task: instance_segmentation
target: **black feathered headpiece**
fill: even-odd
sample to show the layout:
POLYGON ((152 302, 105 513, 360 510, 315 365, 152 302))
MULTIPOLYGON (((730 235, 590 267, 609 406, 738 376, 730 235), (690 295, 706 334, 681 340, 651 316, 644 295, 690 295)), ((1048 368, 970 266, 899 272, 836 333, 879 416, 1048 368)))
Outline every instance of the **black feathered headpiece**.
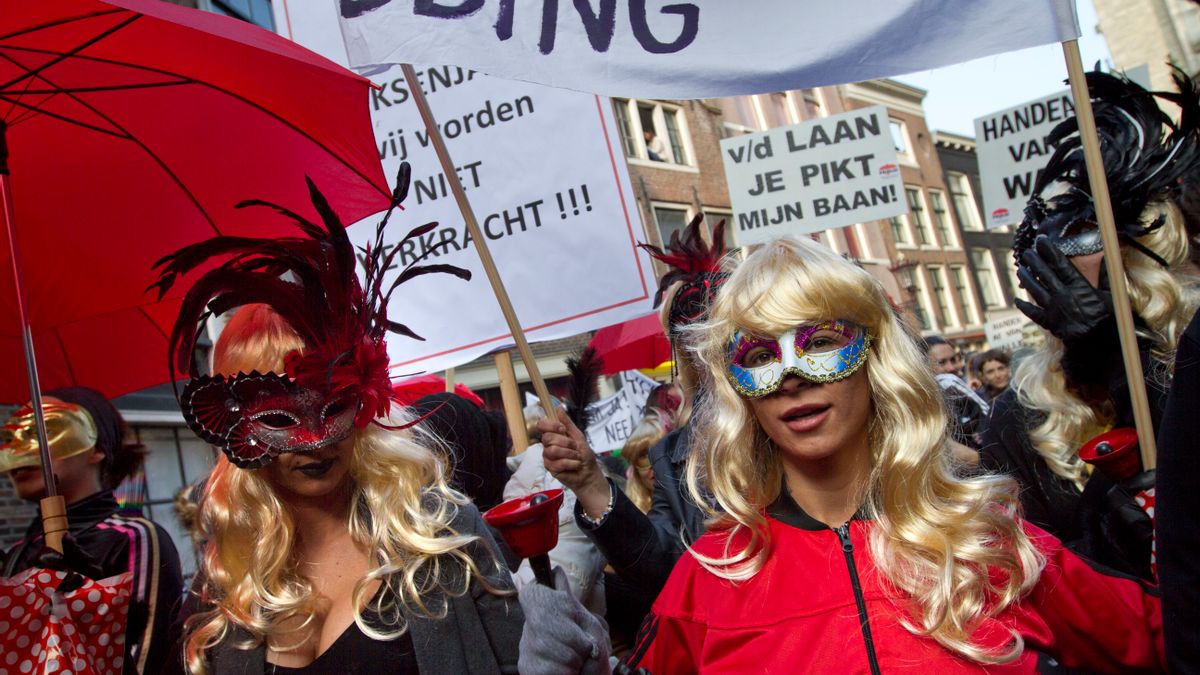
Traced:
POLYGON ((402 282, 423 274, 448 273, 469 280, 470 272, 457 266, 410 263, 389 283, 384 277, 404 242, 435 229, 435 222, 414 229, 388 252, 383 243, 387 220, 407 195, 411 174, 407 163, 401 165, 390 208, 376 229, 374 241, 363 248, 365 288, 356 275, 356 253, 342 223, 316 185, 306 178, 312 203, 322 222, 319 226, 285 207, 259 200, 243 201, 238 208, 266 206, 294 221, 304 236, 269 239, 221 236, 185 247, 155 263, 161 274, 155 285, 161 299, 180 277, 217 258, 226 260, 199 277, 185 296, 168 345, 170 373, 187 372, 191 379, 179 398, 187 423, 202 439, 222 447, 234 463, 247 468, 260 467, 282 452, 308 452, 343 439, 353 430, 388 415, 393 397, 385 339, 387 331, 422 340, 411 329, 388 318, 387 306, 392 294, 402 282), (201 376, 194 358, 196 344, 207 319, 247 304, 267 304, 300 336, 306 348, 285 357, 286 374, 254 373, 226 376, 201 376))
POLYGON ((728 275, 721 270, 721 262, 727 252, 724 240, 725 219, 721 220, 713 229, 711 247, 700 232, 703 215, 698 214, 688 223, 681 236, 680 231, 673 232, 665 251, 654 245, 640 244, 651 256, 669 266, 669 270, 660 280, 653 302, 656 308, 661 304, 665 293, 674 283, 683 282, 673 299, 668 314, 668 323, 673 338, 679 328, 703 317, 715 296, 718 288, 728 275))
MULTIPOLYGON (((1200 98, 1192 80, 1176 68, 1174 75, 1177 93, 1149 92, 1126 78, 1097 70, 1086 74, 1118 233, 1122 241, 1167 266, 1162 258, 1135 240, 1163 226, 1163 217, 1144 223, 1143 214, 1149 204, 1173 198, 1182 177, 1195 171, 1200 157, 1200 98), (1157 98, 1177 104, 1182 112, 1178 124, 1160 109, 1157 98)), ((1015 255, 1031 247, 1037 235, 1047 235, 1066 256, 1088 255, 1102 250, 1077 121, 1075 116, 1057 125, 1047 137, 1057 148, 1036 180, 1023 220, 1014 237, 1015 255)))

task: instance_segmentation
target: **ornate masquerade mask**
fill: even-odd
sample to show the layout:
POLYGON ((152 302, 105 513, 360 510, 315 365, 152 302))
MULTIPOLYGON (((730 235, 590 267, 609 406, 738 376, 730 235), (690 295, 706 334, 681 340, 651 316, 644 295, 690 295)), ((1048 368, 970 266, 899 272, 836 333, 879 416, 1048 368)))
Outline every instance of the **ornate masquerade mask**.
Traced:
POLYGON ((363 248, 365 287, 356 275, 356 254, 341 222, 315 184, 308 180, 311 201, 322 222, 319 227, 289 209, 259 201, 242 202, 242 206, 267 206, 295 221, 305 237, 265 239, 217 237, 182 249, 160 260, 160 280, 154 285, 163 297, 179 277, 219 257, 227 260, 198 278, 186 295, 170 340, 171 371, 187 369, 191 378, 179 399, 188 426, 201 438, 222 448, 233 464, 250 469, 262 467, 280 454, 310 452, 342 441, 354 431, 387 417, 393 397, 385 335, 388 331, 422 339, 405 326, 387 318, 387 305, 394 290, 404 281, 427 273, 447 273, 470 280, 470 272, 454 266, 417 264, 438 247, 433 247, 404 268, 393 282, 383 279, 403 244, 436 228, 436 222, 415 228, 392 247, 384 246, 384 228, 392 212, 406 197, 410 179, 409 165, 402 163, 390 209, 377 227, 375 239, 363 248), (196 342, 209 316, 254 303, 268 304, 301 337, 306 349, 285 357, 286 374, 253 372, 226 376, 200 376, 194 358, 196 342))
MULTIPOLYGON (((1116 225, 1122 245, 1136 248, 1165 267, 1167 262, 1135 240, 1161 227, 1165 219, 1143 220, 1148 205, 1173 199, 1182 177, 1195 173, 1200 156, 1200 131, 1197 127, 1200 99, 1191 80, 1176 69, 1175 78, 1178 93, 1150 92, 1122 77, 1096 71, 1087 74, 1116 225), (1176 104, 1183 110, 1178 124, 1157 105, 1160 98, 1176 104)), ((1091 196, 1077 120, 1072 116, 1055 127, 1046 138, 1056 149, 1035 182, 1022 222, 1015 233, 1013 249, 1017 259, 1039 236, 1044 235, 1067 257, 1095 254, 1103 250, 1094 204, 1091 196)))
MULTIPOLYGON (((96 427, 90 415, 82 406, 63 402, 44 402, 42 407, 45 421, 50 453, 53 459, 61 459, 85 453, 94 448, 98 439, 96 427)), ((0 433, 0 472, 7 472, 20 467, 40 466, 39 448, 34 414, 32 406, 25 406, 8 419, 0 433)))
POLYGON ((851 375, 865 363, 869 352, 870 336, 866 329, 848 322, 836 320, 800 326, 785 332, 777 338, 764 338, 735 333, 730 344, 730 359, 727 375, 730 382, 742 397, 755 398, 766 396, 777 391, 788 374, 794 374, 814 383, 826 383, 843 379, 851 375))

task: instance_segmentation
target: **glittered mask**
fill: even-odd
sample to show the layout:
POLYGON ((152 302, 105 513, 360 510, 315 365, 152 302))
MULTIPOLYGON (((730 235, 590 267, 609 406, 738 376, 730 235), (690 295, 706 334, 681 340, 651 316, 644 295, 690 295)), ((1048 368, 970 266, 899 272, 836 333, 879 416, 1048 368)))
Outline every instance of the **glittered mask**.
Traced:
MULTIPOLYGON (((93 449, 97 443, 98 435, 94 422, 86 410, 78 405, 69 403, 45 401, 42 406, 51 458, 62 459, 85 453, 93 449)), ((32 406, 25 406, 8 419, 0 433, 0 472, 7 472, 17 468, 41 465, 34 412, 32 406)))
POLYGON ((231 377, 201 377, 190 381, 181 396, 181 406, 187 424, 202 439, 222 448, 231 462, 242 468, 252 469, 264 466, 280 454, 311 452, 344 440, 355 429, 355 417, 360 408, 360 400, 353 392, 331 393, 298 385, 291 378, 273 373, 262 374, 255 372, 231 377))
POLYGON ((835 320, 803 325, 785 332, 776 338, 767 338, 735 333, 730 344, 730 358, 727 375, 730 382, 743 397, 757 398, 768 395, 778 390, 788 374, 795 374, 812 383, 825 383, 844 379, 859 369, 869 354, 870 335, 864 328, 845 321, 835 320))

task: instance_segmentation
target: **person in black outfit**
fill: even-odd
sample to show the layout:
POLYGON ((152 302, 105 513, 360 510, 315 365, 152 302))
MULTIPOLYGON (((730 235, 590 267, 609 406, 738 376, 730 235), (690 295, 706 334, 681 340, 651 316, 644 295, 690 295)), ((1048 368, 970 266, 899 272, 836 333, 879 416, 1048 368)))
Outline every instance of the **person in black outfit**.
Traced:
MULTIPOLYGON (((1074 118, 1055 127, 1050 136, 1059 145, 1041 175, 1014 239, 1020 283, 1029 292, 1032 302, 1017 300, 1018 308, 1050 334, 1045 347, 1021 362, 1012 389, 999 397, 984 432, 983 467, 1017 477, 1026 518, 1060 538, 1070 548, 1104 565, 1147 579, 1151 579, 1151 522, 1145 513, 1128 505, 1137 491, 1153 484, 1153 475, 1141 474, 1116 485, 1100 471, 1087 473, 1077 450, 1090 439, 1114 427, 1133 427, 1133 418, 1103 257, 1105 253, 1097 228, 1074 118)), ((1171 369, 1171 355, 1195 301, 1173 273, 1188 261, 1188 236, 1173 201, 1181 176, 1197 168, 1200 152, 1193 114, 1200 109, 1200 98, 1187 78, 1177 78, 1181 93, 1169 98, 1187 111, 1178 125, 1161 111, 1153 94, 1120 77, 1094 72, 1088 74, 1126 272, 1153 423, 1159 426, 1171 369)))
MULTIPOLYGON (((61 565, 88 578, 101 579, 133 571, 132 596, 127 617, 123 673, 160 673, 174 640, 171 630, 172 618, 179 607, 183 591, 182 571, 176 547, 164 528, 140 516, 120 512, 112 490, 138 467, 142 457, 140 446, 125 444, 125 423, 116 409, 101 393, 83 386, 47 391, 42 402, 47 415, 53 419, 50 441, 58 490, 67 502, 68 533, 61 565), (73 439, 91 439, 62 451, 73 439)), ((22 541, 9 550, 3 563, 2 576, 9 577, 31 568, 48 566, 42 531, 40 515, 32 520, 22 541)), ((15 467, 8 473, 20 498, 37 503, 46 493, 41 470, 34 453, 34 464, 15 467)), ((36 452, 32 414, 25 409, 7 423, 11 434, 4 446, 5 456, 22 455, 17 446, 36 452), (31 438, 31 445, 20 438, 31 438)))
POLYGON ((512 473, 507 466, 507 431, 503 418, 492 417, 466 398, 452 393, 436 393, 418 399, 412 406, 413 415, 422 419, 421 426, 443 442, 451 454, 452 473, 449 480, 451 486, 467 495, 482 513, 503 502, 503 489, 512 473))

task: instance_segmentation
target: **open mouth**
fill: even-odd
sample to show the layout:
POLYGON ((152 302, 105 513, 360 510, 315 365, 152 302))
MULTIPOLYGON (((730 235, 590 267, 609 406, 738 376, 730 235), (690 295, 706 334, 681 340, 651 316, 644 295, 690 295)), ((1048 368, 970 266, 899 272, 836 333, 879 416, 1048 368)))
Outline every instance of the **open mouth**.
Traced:
POLYGON ((298 471, 311 478, 318 478, 324 476, 332 468, 335 458, 331 458, 323 460, 309 463, 295 467, 294 470, 298 471))
POLYGON ((808 405, 792 408, 785 412, 780 418, 790 430, 801 432, 813 429, 820 425, 826 417, 831 405, 825 404, 823 405, 808 405))

